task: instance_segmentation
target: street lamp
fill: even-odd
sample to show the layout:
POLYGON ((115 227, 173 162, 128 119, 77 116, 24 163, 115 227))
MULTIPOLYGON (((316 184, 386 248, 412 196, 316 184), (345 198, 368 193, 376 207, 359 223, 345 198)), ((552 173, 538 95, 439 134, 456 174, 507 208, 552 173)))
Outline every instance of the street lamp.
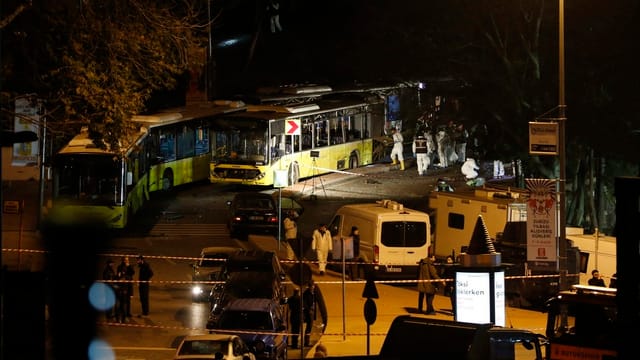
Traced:
POLYGON ((559 108, 558 125, 559 138, 558 145, 559 169, 559 187, 558 191, 559 199, 559 240, 558 249, 559 253, 558 264, 560 276, 559 283, 560 290, 565 290, 568 288, 567 279, 567 264, 566 223, 566 164, 565 128, 566 118, 564 56, 564 0, 558 0, 559 9, 558 12, 559 16, 558 25, 559 49, 558 62, 559 92, 558 96, 559 101, 558 108, 559 108))

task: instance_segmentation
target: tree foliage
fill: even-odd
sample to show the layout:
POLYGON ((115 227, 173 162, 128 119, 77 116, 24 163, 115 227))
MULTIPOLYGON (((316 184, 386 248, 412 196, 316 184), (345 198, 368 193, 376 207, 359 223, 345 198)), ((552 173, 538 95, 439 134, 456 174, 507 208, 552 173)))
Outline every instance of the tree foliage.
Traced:
MULTIPOLYGON (((203 31, 207 29, 207 22, 197 7, 187 1, 123 0, 101 1, 68 1, 54 2, 44 1, 21 15, 24 21, 16 23, 14 28, 30 34, 30 42, 15 42, 22 47, 37 47, 36 53, 24 51, 24 58, 15 57, 12 62, 29 61, 31 65, 28 70, 33 74, 33 87, 48 101, 48 108, 52 109, 49 125, 55 129, 72 129, 81 124, 89 127, 93 137, 106 146, 117 147, 118 140, 130 125, 130 116, 145 111, 145 104, 154 91, 170 89, 176 86, 177 78, 190 68, 202 64, 205 60, 196 55, 203 44, 203 31), (39 32, 44 28, 51 29, 45 32, 39 32)), ((7 75, 19 76, 19 72, 7 75)))

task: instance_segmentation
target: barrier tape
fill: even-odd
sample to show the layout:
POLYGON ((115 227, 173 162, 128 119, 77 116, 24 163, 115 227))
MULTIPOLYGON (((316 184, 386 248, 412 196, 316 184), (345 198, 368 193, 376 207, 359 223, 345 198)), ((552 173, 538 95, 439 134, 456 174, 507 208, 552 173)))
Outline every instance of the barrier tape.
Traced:
MULTIPOLYGON (((147 281, 125 280, 96 280, 107 283, 143 283, 166 284, 220 284, 224 281, 168 281, 155 280, 147 281)), ((402 284, 424 282, 453 282, 455 279, 439 279, 435 280, 375 280, 374 283, 387 284, 402 284)), ((145 259, 170 260, 198 261, 202 259, 201 257, 161 256, 157 255, 144 255, 145 259)), ((505 280, 555 278, 559 278, 560 274, 549 274, 547 275, 533 275, 505 276, 505 280)), ((401 266, 394 264, 374 264, 355 261, 327 261, 327 264, 342 265, 340 264, 375 266, 385 267, 386 266, 401 266)), ((3 248, 2 252, 17 252, 45 254, 49 251, 29 249, 3 248)), ((310 264, 317 265, 319 261, 299 260, 280 260, 280 263, 291 264, 310 264)), ((134 257, 138 254, 108 254, 98 254, 98 256, 103 257, 121 258, 122 257, 134 257)), ((343 284, 342 280, 335 281, 321 280, 316 280, 316 284, 343 284)), ((352 283, 366 283, 366 280, 346 280, 343 282, 352 283)), ((223 258, 207 258, 207 260, 216 261, 227 261, 223 258)), ((581 274, 567 274, 566 277, 579 277, 581 274)), ((293 282, 284 282, 288 284, 293 282)))
MULTIPOLYGON (((244 334, 267 335, 284 335, 289 336, 300 335, 300 333, 279 332, 267 331, 251 331, 224 329, 206 329, 190 327, 172 326, 123 323, 105 321, 107 322, 97 322, 97 326, 112 327, 148 329, 170 330, 191 331, 206 331, 210 333, 221 333, 244 334)), ((357 333, 353 332, 347 333, 331 333, 325 332, 320 335, 324 336, 386 336, 388 333, 357 333)), ((544 328, 527 328, 531 331, 542 333, 547 329, 544 328)))

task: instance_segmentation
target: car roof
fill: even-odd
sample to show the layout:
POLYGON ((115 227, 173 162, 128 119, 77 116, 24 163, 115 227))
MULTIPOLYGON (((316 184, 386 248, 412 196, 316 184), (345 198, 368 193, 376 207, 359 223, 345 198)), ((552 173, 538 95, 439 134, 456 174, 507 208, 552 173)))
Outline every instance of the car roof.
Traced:
POLYGON ((193 335, 188 335, 184 337, 183 341, 220 341, 231 341, 239 336, 233 334, 229 334, 209 333, 211 334, 193 335))
POLYGON ((201 250, 201 255, 214 254, 226 254, 231 255, 239 251, 243 251, 244 249, 240 247, 228 246, 209 246, 211 247, 206 247, 201 250))
POLYGON ((264 298, 238 298, 230 301, 225 308, 225 311, 229 310, 258 311, 270 311, 272 307, 277 303, 272 300, 264 298))

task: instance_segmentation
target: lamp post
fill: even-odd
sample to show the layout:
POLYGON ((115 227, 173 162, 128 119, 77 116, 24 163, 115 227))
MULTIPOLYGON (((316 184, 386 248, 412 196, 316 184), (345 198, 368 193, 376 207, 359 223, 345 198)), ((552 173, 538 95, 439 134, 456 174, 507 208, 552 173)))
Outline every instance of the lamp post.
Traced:
POLYGON ((558 23, 558 34, 559 53, 558 58, 559 102, 558 107, 559 111, 558 122, 559 142, 558 140, 559 174, 559 187, 558 191, 559 199, 559 240, 558 249, 559 253, 558 262, 559 272, 560 276, 559 281, 559 286, 560 290, 565 290, 568 288, 567 279, 567 263, 566 224, 566 186, 566 163, 565 131, 566 115, 565 90, 564 39, 564 0, 558 0, 559 9, 558 14, 559 18, 558 23))

